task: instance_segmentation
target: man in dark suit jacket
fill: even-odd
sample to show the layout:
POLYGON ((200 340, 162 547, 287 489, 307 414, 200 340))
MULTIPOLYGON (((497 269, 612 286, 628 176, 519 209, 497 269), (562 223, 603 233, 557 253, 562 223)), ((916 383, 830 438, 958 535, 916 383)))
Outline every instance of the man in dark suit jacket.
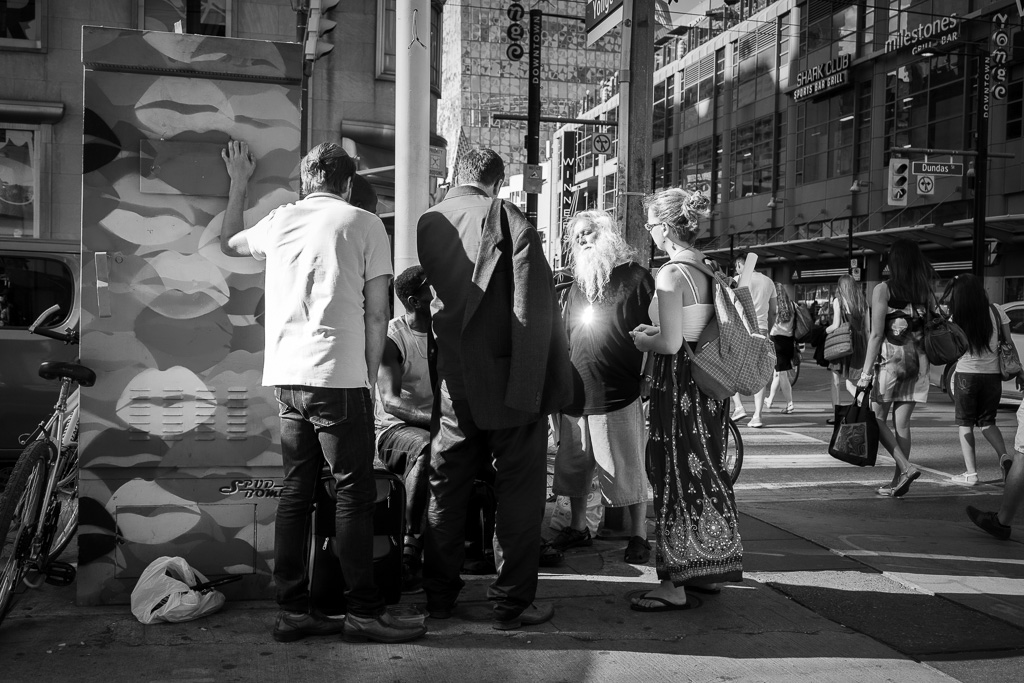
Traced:
POLYGON ((467 504, 476 475, 493 460, 497 506, 495 533, 500 549, 499 572, 487 595, 494 604, 494 628, 505 630, 546 622, 553 614, 552 605, 535 605, 541 524, 546 490, 546 415, 559 410, 571 399, 570 366, 549 267, 537 231, 514 205, 493 198, 504 179, 504 164, 495 151, 485 149, 469 152, 461 163, 457 186, 420 218, 418 225, 418 256, 435 294, 432 306, 433 331, 436 340, 438 385, 433 406, 430 486, 431 496, 424 542, 424 587, 431 618, 450 618, 463 583, 460 578, 467 504))

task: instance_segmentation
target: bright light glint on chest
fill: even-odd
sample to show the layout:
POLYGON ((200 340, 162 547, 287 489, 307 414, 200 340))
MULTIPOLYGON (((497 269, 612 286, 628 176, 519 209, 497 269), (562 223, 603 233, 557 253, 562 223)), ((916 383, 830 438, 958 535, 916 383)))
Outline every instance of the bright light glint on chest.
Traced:
POLYGON ((584 310, 582 316, 582 322, 588 325, 592 323, 594 319, 594 310, 592 305, 588 305, 584 310))

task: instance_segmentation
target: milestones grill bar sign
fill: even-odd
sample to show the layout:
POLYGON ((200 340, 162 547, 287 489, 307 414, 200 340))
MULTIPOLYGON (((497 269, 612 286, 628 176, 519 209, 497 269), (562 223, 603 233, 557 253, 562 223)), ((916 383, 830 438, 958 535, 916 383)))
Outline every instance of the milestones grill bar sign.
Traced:
POLYGON ((803 101, 846 86, 850 84, 849 69, 852 59, 850 54, 844 54, 822 64, 810 68, 798 73, 796 79, 797 87, 789 92, 795 102, 803 101))

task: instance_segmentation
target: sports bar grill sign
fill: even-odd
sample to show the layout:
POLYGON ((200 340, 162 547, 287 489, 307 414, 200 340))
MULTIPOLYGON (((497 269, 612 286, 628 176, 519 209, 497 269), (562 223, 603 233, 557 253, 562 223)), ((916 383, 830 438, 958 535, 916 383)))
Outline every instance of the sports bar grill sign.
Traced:
POLYGON ((850 85, 849 68, 852 60, 850 54, 844 54, 829 61, 798 73, 796 80, 797 87, 790 92, 795 102, 812 98, 816 96, 850 85))

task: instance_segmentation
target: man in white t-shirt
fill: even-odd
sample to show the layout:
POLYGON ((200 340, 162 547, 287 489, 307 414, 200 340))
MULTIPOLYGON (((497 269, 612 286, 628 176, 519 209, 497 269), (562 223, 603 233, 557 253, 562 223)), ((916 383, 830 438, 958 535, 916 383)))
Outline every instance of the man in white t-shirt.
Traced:
MULTIPOLYGON (((756 271, 750 275, 749 288, 756 311, 758 326, 762 334, 767 335, 775 322, 777 307, 777 296, 774 282, 770 278, 756 271)), ((763 426, 761 417, 764 400, 765 388, 761 388, 754 394, 754 412, 747 426, 758 428, 763 426)), ((737 280, 743 275, 746 260, 748 255, 748 251, 741 251, 736 253, 734 264, 737 280)), ((731 418, 736 422, 746 416, 746 412, 743 406, 740 394, 736 393, 733 398, 735 408, 731 418)))
POLYGON ((329 142, 317 146, 300 161, 301 200, 277 208, 250 228, 242 229, 247 184, 257 163, 244 142, 232 141, 222 153, 231 182, 220 241, 223 253, 265 260, 265 351, 263 385, 274 386, 279 405, 284 480, 275 523, 274 578, 280 611, 272 636, 285 643, 314 635, 345 634, 346 639, 402 642, 422 636, 426 627, 407 625, 388 614, 373 575, 373 517, 377 493, 373 473, 374 442, 371 390, 375 383, 389 317, 388 286, 392 273, 389 242, 382 222, 375 215, 349 204, 356 165, 340 146, 329 142), (308 555, 310 512, 325 460, 336 483, 336 532, 348 614, 342 620, 321 614, 310 601, 308 555))

